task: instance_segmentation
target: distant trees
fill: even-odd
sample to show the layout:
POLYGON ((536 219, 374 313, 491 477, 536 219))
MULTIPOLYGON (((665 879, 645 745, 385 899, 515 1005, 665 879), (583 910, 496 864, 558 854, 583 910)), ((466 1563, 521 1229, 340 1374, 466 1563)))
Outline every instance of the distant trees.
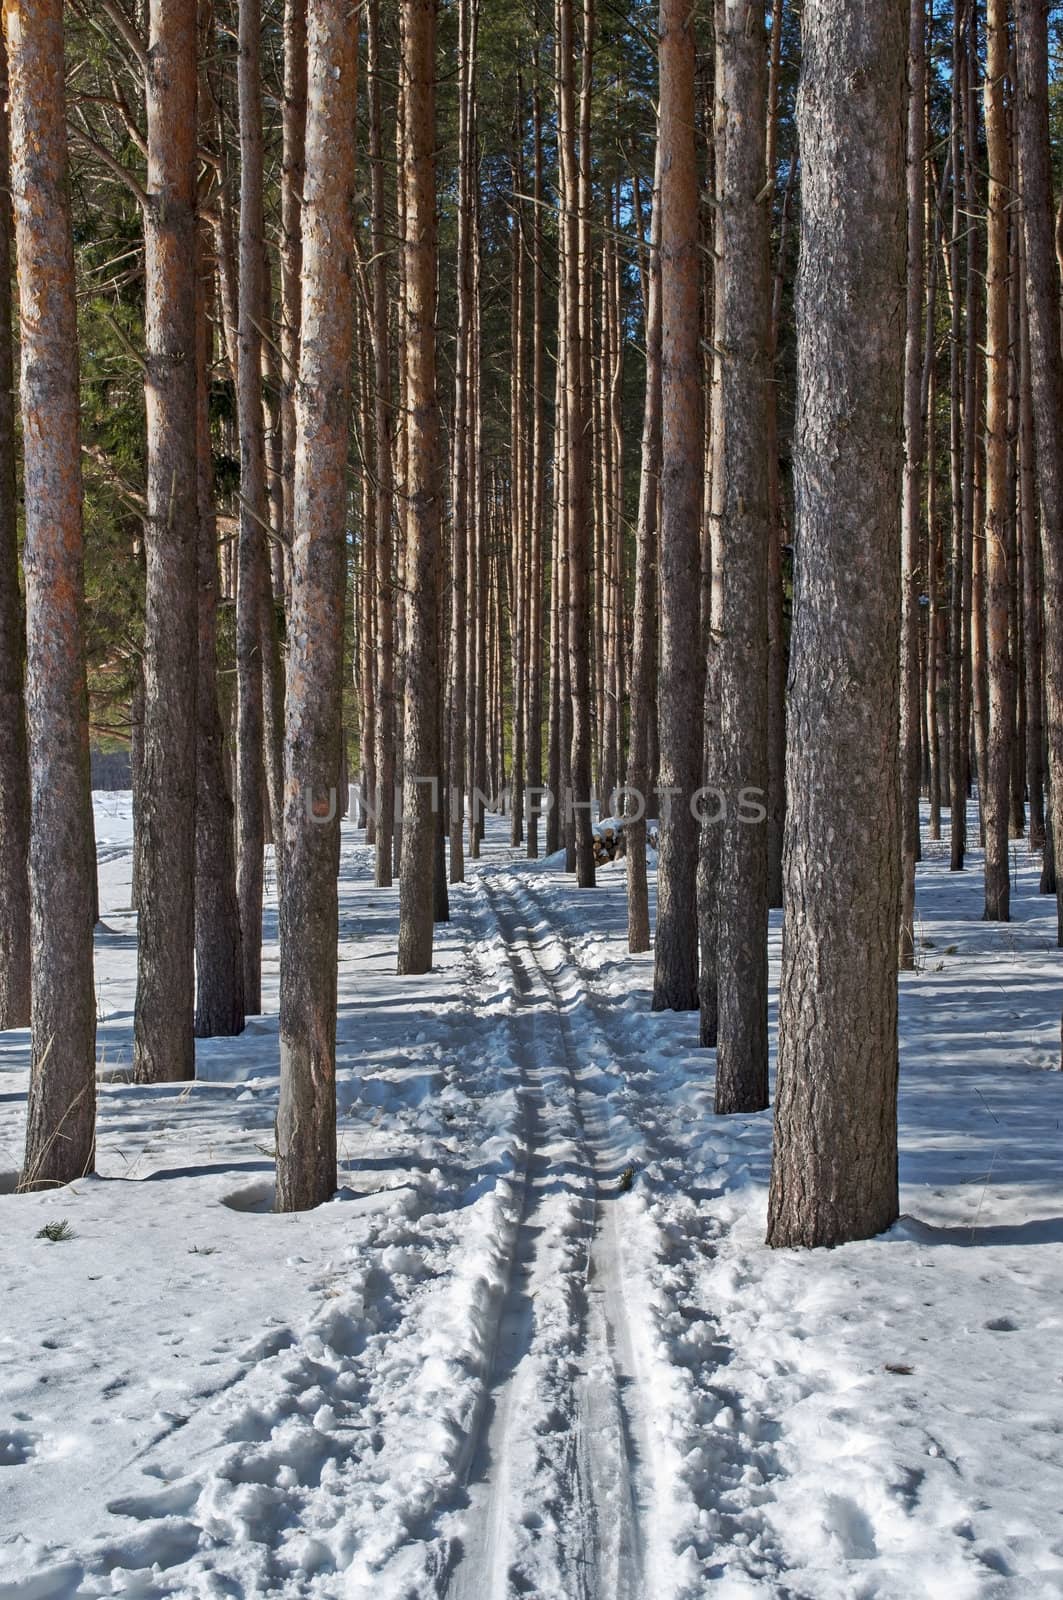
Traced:
POLYGON ((91 810, 83 620, 83 537, 75 279, 67 152, 62 0, 43 0, 31 7, 9 7, 5 13, 10 75, 11 161, 21 338, 21 401, 26 516, 23 555, 26 589, 27 662, 26 685, 31 794, 30 871, 32 944, 32 1043, 23 1188, 43 1188, 72 1181, 93 1168, 95 1132, 95 1001, 92 946, 95 897, 95 856, 91 810))

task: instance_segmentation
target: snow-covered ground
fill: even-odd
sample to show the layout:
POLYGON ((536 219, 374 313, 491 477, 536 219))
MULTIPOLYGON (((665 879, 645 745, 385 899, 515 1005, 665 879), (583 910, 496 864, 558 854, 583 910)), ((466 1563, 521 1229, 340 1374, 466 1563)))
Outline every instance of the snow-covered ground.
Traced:
POLYGON ((299 1216, 271 1215, 271 1148, 277 1077, 275 907, 267 908, 266 1008, 240 1039, 200 1042, 194 1085, 140 1089, 129 1082, 135 951, 128 796, 96 796, 103 925, 97 933, 100 1081, 99 1174, 54 1195, 12 1195, 22 1138, 28 1036, 0 1034, 0 1600, 76 1596, 295 1596, 686 1600, 705 1595, 831 1600, 1063 1596, 1063 1086, 1057 1067, 1063 965, 1054 944, 1054 905, 1037 895, 1037 865, 1017 846, 1013 923, 982 924, 980 860, 950 876, 944 846, 929 845, 919 875, 920 971, 902 977, 902 1221, 886 1237, 830 1252, 768 1252, 763 1246, 771 1116, 713 1117, 711 1054, 696 1049, 697 1018, 649 1013, 650 958, 625 953, 623 861, 581 893, 555 864, 515 861, 494 818, 485 859, 456 890, 429 977, 395 977, 396 892, 374 889, 368 852, 345 824, 341 881, 339 1099, 342 1190, 332 1204, 299 1216), (70 1228, 58 1243, 38 1235, 51 1222, 70 1228))

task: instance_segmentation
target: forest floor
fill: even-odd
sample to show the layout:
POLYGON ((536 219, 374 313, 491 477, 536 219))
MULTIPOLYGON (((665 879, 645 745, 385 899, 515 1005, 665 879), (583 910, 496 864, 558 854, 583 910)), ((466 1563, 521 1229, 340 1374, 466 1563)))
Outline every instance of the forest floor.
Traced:
MULTIPOLYGON (((1057 1067, 1062 976, 1051 902, 1037 895, 1037 864, 1017 845, 1013 923, 982 924, 980 859, 950 876, 945 845, 928 844, 919 873, 919 970, 901 977, 901 1222, 882 1238, 829 1252, 770 1252, 763 1247, 771 1116, 713 1117, 712 1055, 697 1049, 697 1016, 650 1013, 651 957, 626 954, 624 863, 604 869, 595 892, 578 892, 556 862, 522 863, 504 845, 508 823, 491 818, 485 858, 456 890, 429 977, 396 978, 397 893, 373 888, 369 851, 343 825, 338 1097, 342 1187, 335 1201, 308 1215, 272 1215, 272 1129, 278 1084, 276 903, 267 905, 266 1010, 238 1039, 200 1042, 194 1085, 136 1088, 129 1080, 136 932, 131 910, 129 796, 98 795, 99 1174, 54 1194, 14 1196, 25 1106, 28 1035, 0 1034, 0 1439, 0 1600, 100 1595, 597 1600, 685 1600, 711 1595, 826 1600, 1063 1596, 1063 1077, 1057 1067)), ((772 914, 773 1032, 780 926, 772 914)))

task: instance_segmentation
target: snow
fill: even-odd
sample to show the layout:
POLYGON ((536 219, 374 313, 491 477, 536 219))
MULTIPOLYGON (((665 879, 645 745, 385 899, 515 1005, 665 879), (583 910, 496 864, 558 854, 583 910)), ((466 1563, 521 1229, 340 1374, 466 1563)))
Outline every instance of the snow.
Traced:
MULTIPOLYGON (((524 863, 504 846, 509 821, 491 818, 485 857, 455 889, 431 975, 396 977, 397 892, 372 886, 370 852, 343 825, 338 1090, 342 1187, 333 1203, 296 1217, 272 1214, 272 1125, 277 1093, 276 902, 267 900, 263 1014, 236 1040, 198 1041, 196 1083, 146 1088, 129 1082, 135 956, 129 796, 96 795, 102 922, 98 932, 99 1174, 55 1194, 15 1196, 29 1052, 26 1032, 0 1034, 0 1600, 95 1595, 418 1597, 657 1600, 776 1595, 826 1600, 1063 1596, 1063 1075, 1057 1073, 1061 976, 1053 903, 1037 895, 1039 864, 1016 844, 1012 924, 982 923, 980 858, 953 876, 943 847, 928 842, 918 876, 919 970, 901 976, 901 1222, 885 1237, 823 1253, 763 1248, 771 1116, 713 1117, 712 1055, 697 1048, 697 1017, 649 1012, 651 957, 626 954, 623 861, 600 870, 597 891, 578 891, 558 860, 524 863), (38 1230, 64 1221, 71 1236, 52 1243, 38 1230)), ((780 931, 773 914, 772 1029, 780 931)))

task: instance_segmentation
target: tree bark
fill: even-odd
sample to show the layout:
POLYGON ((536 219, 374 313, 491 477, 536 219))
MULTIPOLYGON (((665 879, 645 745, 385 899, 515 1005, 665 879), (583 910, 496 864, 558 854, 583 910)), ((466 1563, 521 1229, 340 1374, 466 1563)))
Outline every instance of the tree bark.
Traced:
POLYGON ((236 623, 237 685, 237 801, 238 890, 243 948, 245 1005, 249 1015, 261 1012, 261 963, 264 842, 265 838, 264 773, 263 647, 268 576, 265 458, 261 386, 261 331, 263 308, 263 166, 260 64, 261 42, 261 0, 240 0, 238 54, 241 159, 237 387, 240 440, 240 502, 236 623))
POLYGON ((20 1188, 49 1188, 73 1181, 94 1168, 96 1003, 93 980, 94 849, 90 787, 83 617, 83 538, 77 323, 65 115, 63 7, 60 0, 39 0, 31 7, 8 6, 5 13, 10 76, 11 166, 21 333, 21 409, 24 453, 27 656, 26 697, 31 796, 30 856, 32 1036, 25 1153, 20 1188))
POLYGON ((146 82, 148 163, 147 202, 144 213, 147 479, 143 766, 140 790, 141 864, 133 1064, 137 1083, 178 1081, 194 1078, 196 710, 198 663, 197 587, 198 525, 196 400, 195 201, 197 138, 197 0, 152 0, 146 82))
POLYGON ((701 760, 700 585, 700 526, 703 466, 699 291, 699 203, 695 135, 695 43, 693 14, 683 0, 661 0, 659 29, 661 178, 662 414, 662 464, 660 557, 661 645, 659 686, 661 822, 659 832, 657 921, 652 1009, 695 1010, 699 1006, 696 902, 697 826, 690 806, 699 781, 701 760))
POLYGON ((218 704, 216 647, 218 594, 216 520, 214 502, 213 463, 208 404, 212 331, 208 314, 207 251, 200 233, 197 285, 197 337, 198 585, 198 676, 196 702, 195 951, 196 975, 195 1037, 238 1035, 244 1028, 243 969, 239 912, 236 889, 232 801, 226 783, 224 755, 225 733, 218 704))
POLYGON ((399 974, 416 974, 431 970, 433 931, 433 877, 441 769, 439 746, 438 573, 441 518, 438 397, 436 367, 436 280, 437 246, 435 165, 435 101, 437 0, 402 0, 407 81, 404 154, 405 222, 405 295, 408 446, 406 540, 406 585, 407 608, 403 834, 400 884, 399 974))
POLYGON ((919 842, 920 675, 918 654, 923 460, 924 450, 921 383, 923 347, 922 330, 924 287, 926 70, 925 27, 925 0, 910 0, 908 46, 907 180, 907 295, 904 364, 904 464, 901 510, 901 632, 900 725, 902 849, 901 904, 898 947, 899 967, 910 971, 915 965, 915 879, 919 842))
POLYGON ((1008 0, 987 0, 987 67, 984 88, 985 123, 989 178, 986 287, 987 305, 986 367, 986 493, 984 526, 987 616, 988 738, 986 757, 986 788, 982 800, 986 839, 985 864, 985 919, 995 921, 1009 921, 1010 890, 1009 827, 1015 684, 1010 645, 1009 506, 1008 431, 1009 364, 1009 293, 1010 259, 1008 218, 1011 201, 1010 141, 1004 98, 1009 55, 1008 0))
POLYGON ((649 711, 654 692, 657 661, 657 598, 658 508, 661 467, 661 301, 660 266, 661 208, 660 200, 661 146, 658 136, 652 204, 645 309, 646 376, 636 548, 634 623, 631 678, 631 717, 627 787, 631 792, 625 807, 630 819, 626 825, 626 855, 629 952, 636 953, 651 949, 646 852, 646 796, 653 776, 649 767, 649 711))
MULTIPOLYGON (((24 625, 19 575, 14 373, 11 290, 11 211, 7 204, 0 206, 0 772, 4 773, 0 789, 0 1031, 30 1025, 30 901, 28 872, 30 800, 24 692, 24 625)), ((6 45, 0 40, 0 192, 9 193, 10 177, 6 45)))
MULTIPOLYGON (((1045 715, 1049 773, 1049 826, 1053 842, 1063 838, 1063 357, 1060 350, 1059 283, 1054 251, 1052 189, 1048 113, 1047 0, 1019 0, 1017 13, 1018 79, 1016 102, 1020 181, 1025 239, 1031 382, 1041 514, 1043 585, 1045 715)), ((1056 873, 1059 942, 1063 945, 1063 873, 1056 873)))
POLYGON ((798 401, 795 472, 796 524, 795 616, 792 655, 779 1065, 767 1238, 772 1246, 831 1245, 881 1232, 897 1217, 897 951, 900 834, 898 765, 900 562, 897 491, 900 480, 904 311, 904 78, 907 5, 901 0, 857 0, 842 9, 825 0, 808 0, 803 13, 804 52, 798 114, 803 170, 800 264, 797 289, 798 401))
POLYGON ((715 1108, 718 1113, 759 1111, 768 1105, 767 843, 768 541, 772 533, 765 440, 768 432, 767 390, 773 376, 770 347, 771 293, 768 204, 763 194, 766 126, 766 57, 762 5, 717 0, 715 122, 717 248, 715 290, 719 395, 713 469, 713 564, 712 627, 719 711, 719 769, 707 775, 722 791, 723 818, 707 827, 717 834, 716 980, 717 1040, 715 1108), (742 802, 744 790, 754 791, 760 819, 742 802))
POLYGON ((280 1095, 277 1118, 277 1210, 297 1212, 327 1200, 336 1187, 335 1054, 338 950, 339 784, 341 767, 346 563, 347 450, 353 334, 354 156, 358 19, 345 0, 308 0, 308 103, 303 224, 302 322, 296 412, 292 605, 286 692, 284 858, 280 927, 280 1095))

